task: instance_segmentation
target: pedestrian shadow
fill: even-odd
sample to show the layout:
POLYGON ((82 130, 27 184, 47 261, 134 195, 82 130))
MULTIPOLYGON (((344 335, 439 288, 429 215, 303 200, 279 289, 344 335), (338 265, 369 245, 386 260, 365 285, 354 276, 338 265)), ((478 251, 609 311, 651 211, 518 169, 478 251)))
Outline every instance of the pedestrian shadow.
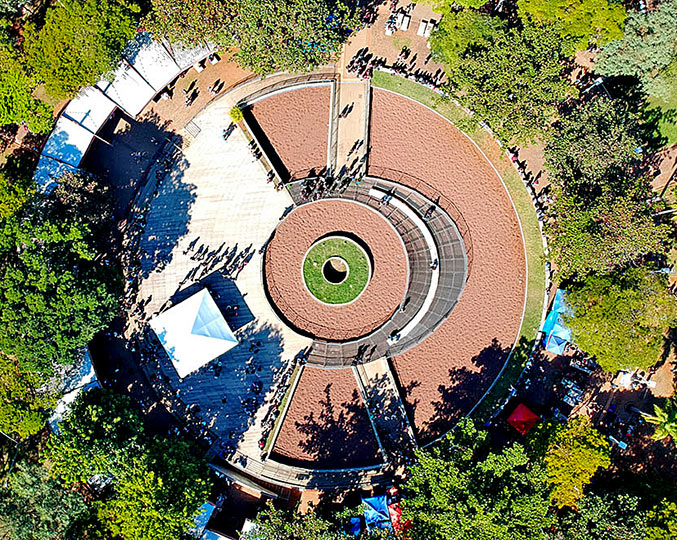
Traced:
POLYGON ((255 319, 243 296, 233 280, 224 276, 221 272, 216 271, 186 288, 177 291, 170 299, 170 304, 174 305, 186 299, 206 287, 209 291, 220 312, 224 317, 230 328, 234 331, 247 325, 255 319))
POLYGON ((238 345, 182 379, 178 375, 168 356, 151 331, 146 332, 146 339, 153 342, 157 374, 151 377, 151 381, 160 398, 169 403, 173 413, 200 443, 213 448, 218 456, 227 459, 234 456, 249 429, 254 425, 255 417, 263 407, 265 413, 274 399, 277 385, 284 374, 283 343, 282 337, 278 330, 268 324, 260 325, 252 324, 237 332, 238 345))

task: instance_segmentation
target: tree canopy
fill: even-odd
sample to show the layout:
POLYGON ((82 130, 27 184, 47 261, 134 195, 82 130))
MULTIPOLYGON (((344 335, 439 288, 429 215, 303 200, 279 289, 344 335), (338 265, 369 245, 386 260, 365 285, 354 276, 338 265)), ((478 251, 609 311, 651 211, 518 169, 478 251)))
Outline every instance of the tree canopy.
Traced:
POLYGON ((556 104, 574 93, 574 89, 561 75, 563 68, 562 39, 552 27, 526 23, 522 29, 509 27, 500 19, 469 10, 457 12, 453 11, 444 16, 432 37, 432 49, 436 58, 443 63, 452 88, 456 90, 462 103, 476 113, 478 119, 486 121, 498 137, 506 141, 528 142, 549 131, 550 124, 556 117, 556 104))
POLYGON ((559 34, 565 43, 565 48, 569 53, 586 49, 591 43, 600 46, 613 40, 623 37, 623 28, 626 15, 625 9, 621 3, 605 0, 519 0, 518 4, 520 16, 524 19, 540 24, 556 25, 559 34))
POLYGON ((235 48, 235 58, 242 66, 255 72, 265 74, 276 70, 305 71, 329 62, 358 24, 357 12, 339 0, 193 0, 186 2, 178 0, 153 0, 153 8, 146 20, 147 27, 155 36, 162 36, 188 44, 195 44, 210 41, 226 47, 231 46, 235 48))
POLYGON ((656 225, 653 215, 656 210, 656 204, 647 201, 648 190, 644 188, 628 194, 616 196, 609 194, 597 198, 594 202, 584 205, 572 196, 557 193, 549 211, 553 219, 547 224, 553 260, 562 278, 583 277, 591 272, 610 272, 641 259, 643 255, 666 252, 669 229, 667 225, 656 225))
POLYGON ((118 271, 99 257, 99 241, 107 224, 108 211, 100 194, 106 191, 95 182, 75 176, 62 179, 61 186, 46 200, 25 205, 22 210, 0 222, 0 274, 2 278, 0 286, 0 350, 18 360, 24 369, 34 369, 49 376, 54 362, 69 364, 80 356, 82 348, 113 318, 121 285, 118 271), (89 192, 81 189, 83 182, 87 184, 89 192))
POLYGON ((232 21, 237 12, 237 2, 233 1, 213 0, 152 0, 152 9, 143 22, 145 26, 155 36, 167 38, 172 43, 193 46, 209 42, 224 46, 233 44, 232 21))
POLYGON ((612 373, 620 369, 649 368, 658 361, 663 350, 664 336, 667 329, 677 321, 677 300, 669 293, 666 280, 662 274, 653 273, 644 267, 629 269, 609 275, 589 275, 580 286, 572 288, 566 298, 575 313, 565 321, 572 330, 574 342, 583 350, 596 357, 597 361, 604 370, 612 373))
POLYGON ((50 465, 52 475, 62 480, 66 486, 89 481, 93 477, 112 479, 112 488, 94 505, 99 522, 113 535, 140 540, 176 540, 192 523, 193 517, 209 495, 208 468, 198 448, 191 442, 175 439, 170 440, 146 434, 138 411, 129 397, 105 390, 95 389, 80 395, 74 404, 69 415, 60 425, 61 434, 52 436, 42 457, 50 465))
POLYGON ((594 200, 601 195, 622 193, 634 184, 633 171, 640 161, 640 157, 636 150, 643 145, 643 131, 636 118, 619 102, 603 98, 585 102, 556 123, 555 136, 545 145, 545 164, 554 181, 568 194, 575 196, 577 200, 585 204, 594 200))
POLYGON ((659 440, 670 438, 677 444, 677 407, 672 403, 671 402, 667 408, 662 408, 655 404, 654 405, 654 415, 646 415, 645 418, 648 422, 656 426, 653 438, 659 440))
POLYGON ((0 353, 0 430, 20 439, 28 437, 37 433, 43 429, 45 424, 45 412, 55 405, 56 399, 50 392, 39 388, 43 382, 41 376, 31 371, 23 370, 17 361, 0 353))
POLYGON ((591 480, 598 469, 608 468, 611 462, 609 455, 609 444, 604 438, 591 424, 588 417, 578 417, 563 425, 558 426, 552 436, 545 454, 547 481, 552 487, 550 497, 553 504, 558 507, 575 507, 579 499, 583 498, 583 489, 591 480))
POLYGON ((47 91, 55 97, 62 98, 74 96, 81 87, 94 84, 105 74, 116 68, 123 48, 136 32, 136 19, 139 8, 134 3, 115 0, 62 0, 48 8, 43 25, 39 27, 32 23, 26 24, 24 46, 27 64, 34 71, 37 78, 44 83, 47 91))
POLYGON ((577 511, 564 512, 560 517, 557 529, 549 535, 549 540, 645 540, 646 526, 646 513, 640 509, 640 499, 626 494, 606 494, 602 496, 591 495, 584 498, 580 501, 577 511))
POLYGON ((14 45, 0 23, 0 126, 12 124, 18 124, 24 122, 29 130, 35 133, 43 133, 49 131, 53 123, 52 111, 47 104, 33 97, 32 92, 36 85, 35 81, 26 74, 14 45))
POLYGON ((676 91, 677 85, 675 75, 677 71, 677 48, 674 44, 677 40, 677 0, 667 0, 660 3, 656 9, 645 13, 632 12, 627 19, 624 36, 610 43, 603 48, 597 60, 596 71, 604 75, 613 76, 623 75, 637 77, 645 93, 666 99, 676 91))
POLYGON ((487 433, 476 429, 470 420, 464 419, 445 442, 429 451, 417 451, 417 461, 410 469, 410 475, 404 487, 403 510, 402 519, 412 521, 411 537, 421 540, 458 540, 471 538, 479 540, 527 540, 544 538, 543 530, 552 523, 553 517, 549 510, 548 490, 544 468, 540 464, 531 462, 523 447, 515 444, 497 452, 490 452, 487 446, 487 433))
POLYGON ((81 495, 73 491, 65 491, 57 481, 50 479, 48 473, 41 465, 20 461, 13 472, 9 475, 6 488, 0 485, 0 530, 10 533, 12 540, 60 540, 69 537, 69 532, 77 520, 86 510, 86 505, 81 495))
POLYGON ((346 536, 338 532, 334 524, 319 517, 315 512, 311 511, 302 516, 297 511, 286 511, 277 509, 269 502, 266 508, 256 517, 256 528, 240 536, 242 540, 276 540, 284 538, 286 540, 339 540, 346 536))

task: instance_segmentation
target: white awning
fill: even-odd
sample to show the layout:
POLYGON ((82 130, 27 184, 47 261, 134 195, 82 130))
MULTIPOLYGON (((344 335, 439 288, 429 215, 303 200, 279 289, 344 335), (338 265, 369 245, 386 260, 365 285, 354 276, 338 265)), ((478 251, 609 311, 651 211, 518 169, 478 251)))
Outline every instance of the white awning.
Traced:
POLYGON ((126 47, 123 55, 135 69, 142 78, 153 87, 156 93, 161 90, 178 75, 181 70, 165 46, 161 43, 152 39, 149 33, 145 32, 137 34, 136 39, 129 43, 126 47))
POLYGON ((151 319, 149 323, 160 341, 181 378, 185 377, 236 346, 238 341, 206 288, 151 319))
POLYGON ((105 78, 99 81, 97 85, 113 102, 127 113, 130 117, 135 117, 141 112, 156 93, 153 87, 127 62, 122 62, 118 68, 113 72, 111 81, 105 78))
POLYGON ((93 133, 97 133, 108 119, 115 109, 116 105, 100 91, 93 87, 86 87, 80 91, 78 95, 68 104, 63 113, 64 116, 74 121, 93 133))

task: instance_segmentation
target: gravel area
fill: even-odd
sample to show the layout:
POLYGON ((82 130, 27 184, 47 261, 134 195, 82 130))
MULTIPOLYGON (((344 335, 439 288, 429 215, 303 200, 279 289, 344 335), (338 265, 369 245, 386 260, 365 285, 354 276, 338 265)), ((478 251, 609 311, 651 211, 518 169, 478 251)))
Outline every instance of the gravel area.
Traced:
POLYGON ((321 339, 346 340, 365 335, 383 324, 395 311, 403 300, 407 285, 407 257, 401 239, 389 222, 377 212, 358 203, 344 200, 324 200, 306 204, 293 211, 281 222, 267 248, 266 256, 265 277, 270 295, 278 308, 294 326, 321 339), (350 234, 362 240, 371 252, 373 259, 373 275, 363 294, 350 304, 333 306, 320 303, 309 293, 303 282, 302 269, 304 257, 307 251, 316 240, 330 233, 350 234))
POLYGON ((361 467, 380 463, 380 452, 351 369, 321 369, 307 366, 302 375, 272 453, 272 458, 289 464, 319 468, 361 467))
POLYGON ((449 429, 460 416, 466 414, 483 394, 498 374, 518 335, 524 303, 525 281, 525 264, 523 243, 516 215, 505 189, 490 164, 471 142, 445 119, 417 103, 376 88, 373 93, 370 140, 370 166, 391 168, 411 174, 428 182, 452 201, 463 215, 470 229, 474 248, 473 270, 459 303, 442 326, 419 346, 393 360, 404 394, 405 402, 420 439, 425 443, 449 429))
POLYGON ((264 99, 251 106, 250 110, 256 121, 267 137, 270 143, 291 175, 308 176, 303 172, 316 167, 318 172, 326 167, 327 157, 330 86, 311 86, 281 93, 264 99))

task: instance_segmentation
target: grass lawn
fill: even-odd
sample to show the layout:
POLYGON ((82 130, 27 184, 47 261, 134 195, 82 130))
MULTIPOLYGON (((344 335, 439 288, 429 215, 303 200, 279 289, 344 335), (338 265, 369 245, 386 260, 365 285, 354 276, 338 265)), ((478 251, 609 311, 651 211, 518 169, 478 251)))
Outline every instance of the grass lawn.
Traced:
POLYGON ((675 91, 669 100, 664 100, 650 96, 647 101, 651 110, 659 109, 663 116, 658 122, 658 129, 660 133, 665 139, 665 146, 677 143, 677 91, 675 91))
POLYGON ((428 106, 461 128, 481 149, 500 174, 512 199, 521 223, 526 248, 528 272, 526 307, 518 341, 509 362, 501 376, 486 397, 473 412, 473 417, 483 420, 489 415, 496 404, 502 400, 511 384, 515 381, 527 360, 540 325, 545 291, 545 259, 537 216, 528 193, 521 179, 516 171, 494 139, 485 131, 474 124, 474 129, 463 129, 471 126, 468 114, 459 106, 450 101, 442 101, 437 93, 419 84, 401 77, 376 71, 372 79, 372 85, 401 94, 428 106))
POLYGON ((351 240, 343 237, 333 237, 320 241, 312 247, 307 254, 303 266, 303 274, 305 283, 309 291, 319 300, 328 304, 344 304, 352 301, 365 289, 370 277, 370 265, 364 250, 351 240), (331 282, 326 278, 325 263, 331 265, 331 261, 327 263, 332 257, 337 257, 344 261, 345 265, 339 260, 338 264, 339 268, 335 274, 336 278, 331 282))

